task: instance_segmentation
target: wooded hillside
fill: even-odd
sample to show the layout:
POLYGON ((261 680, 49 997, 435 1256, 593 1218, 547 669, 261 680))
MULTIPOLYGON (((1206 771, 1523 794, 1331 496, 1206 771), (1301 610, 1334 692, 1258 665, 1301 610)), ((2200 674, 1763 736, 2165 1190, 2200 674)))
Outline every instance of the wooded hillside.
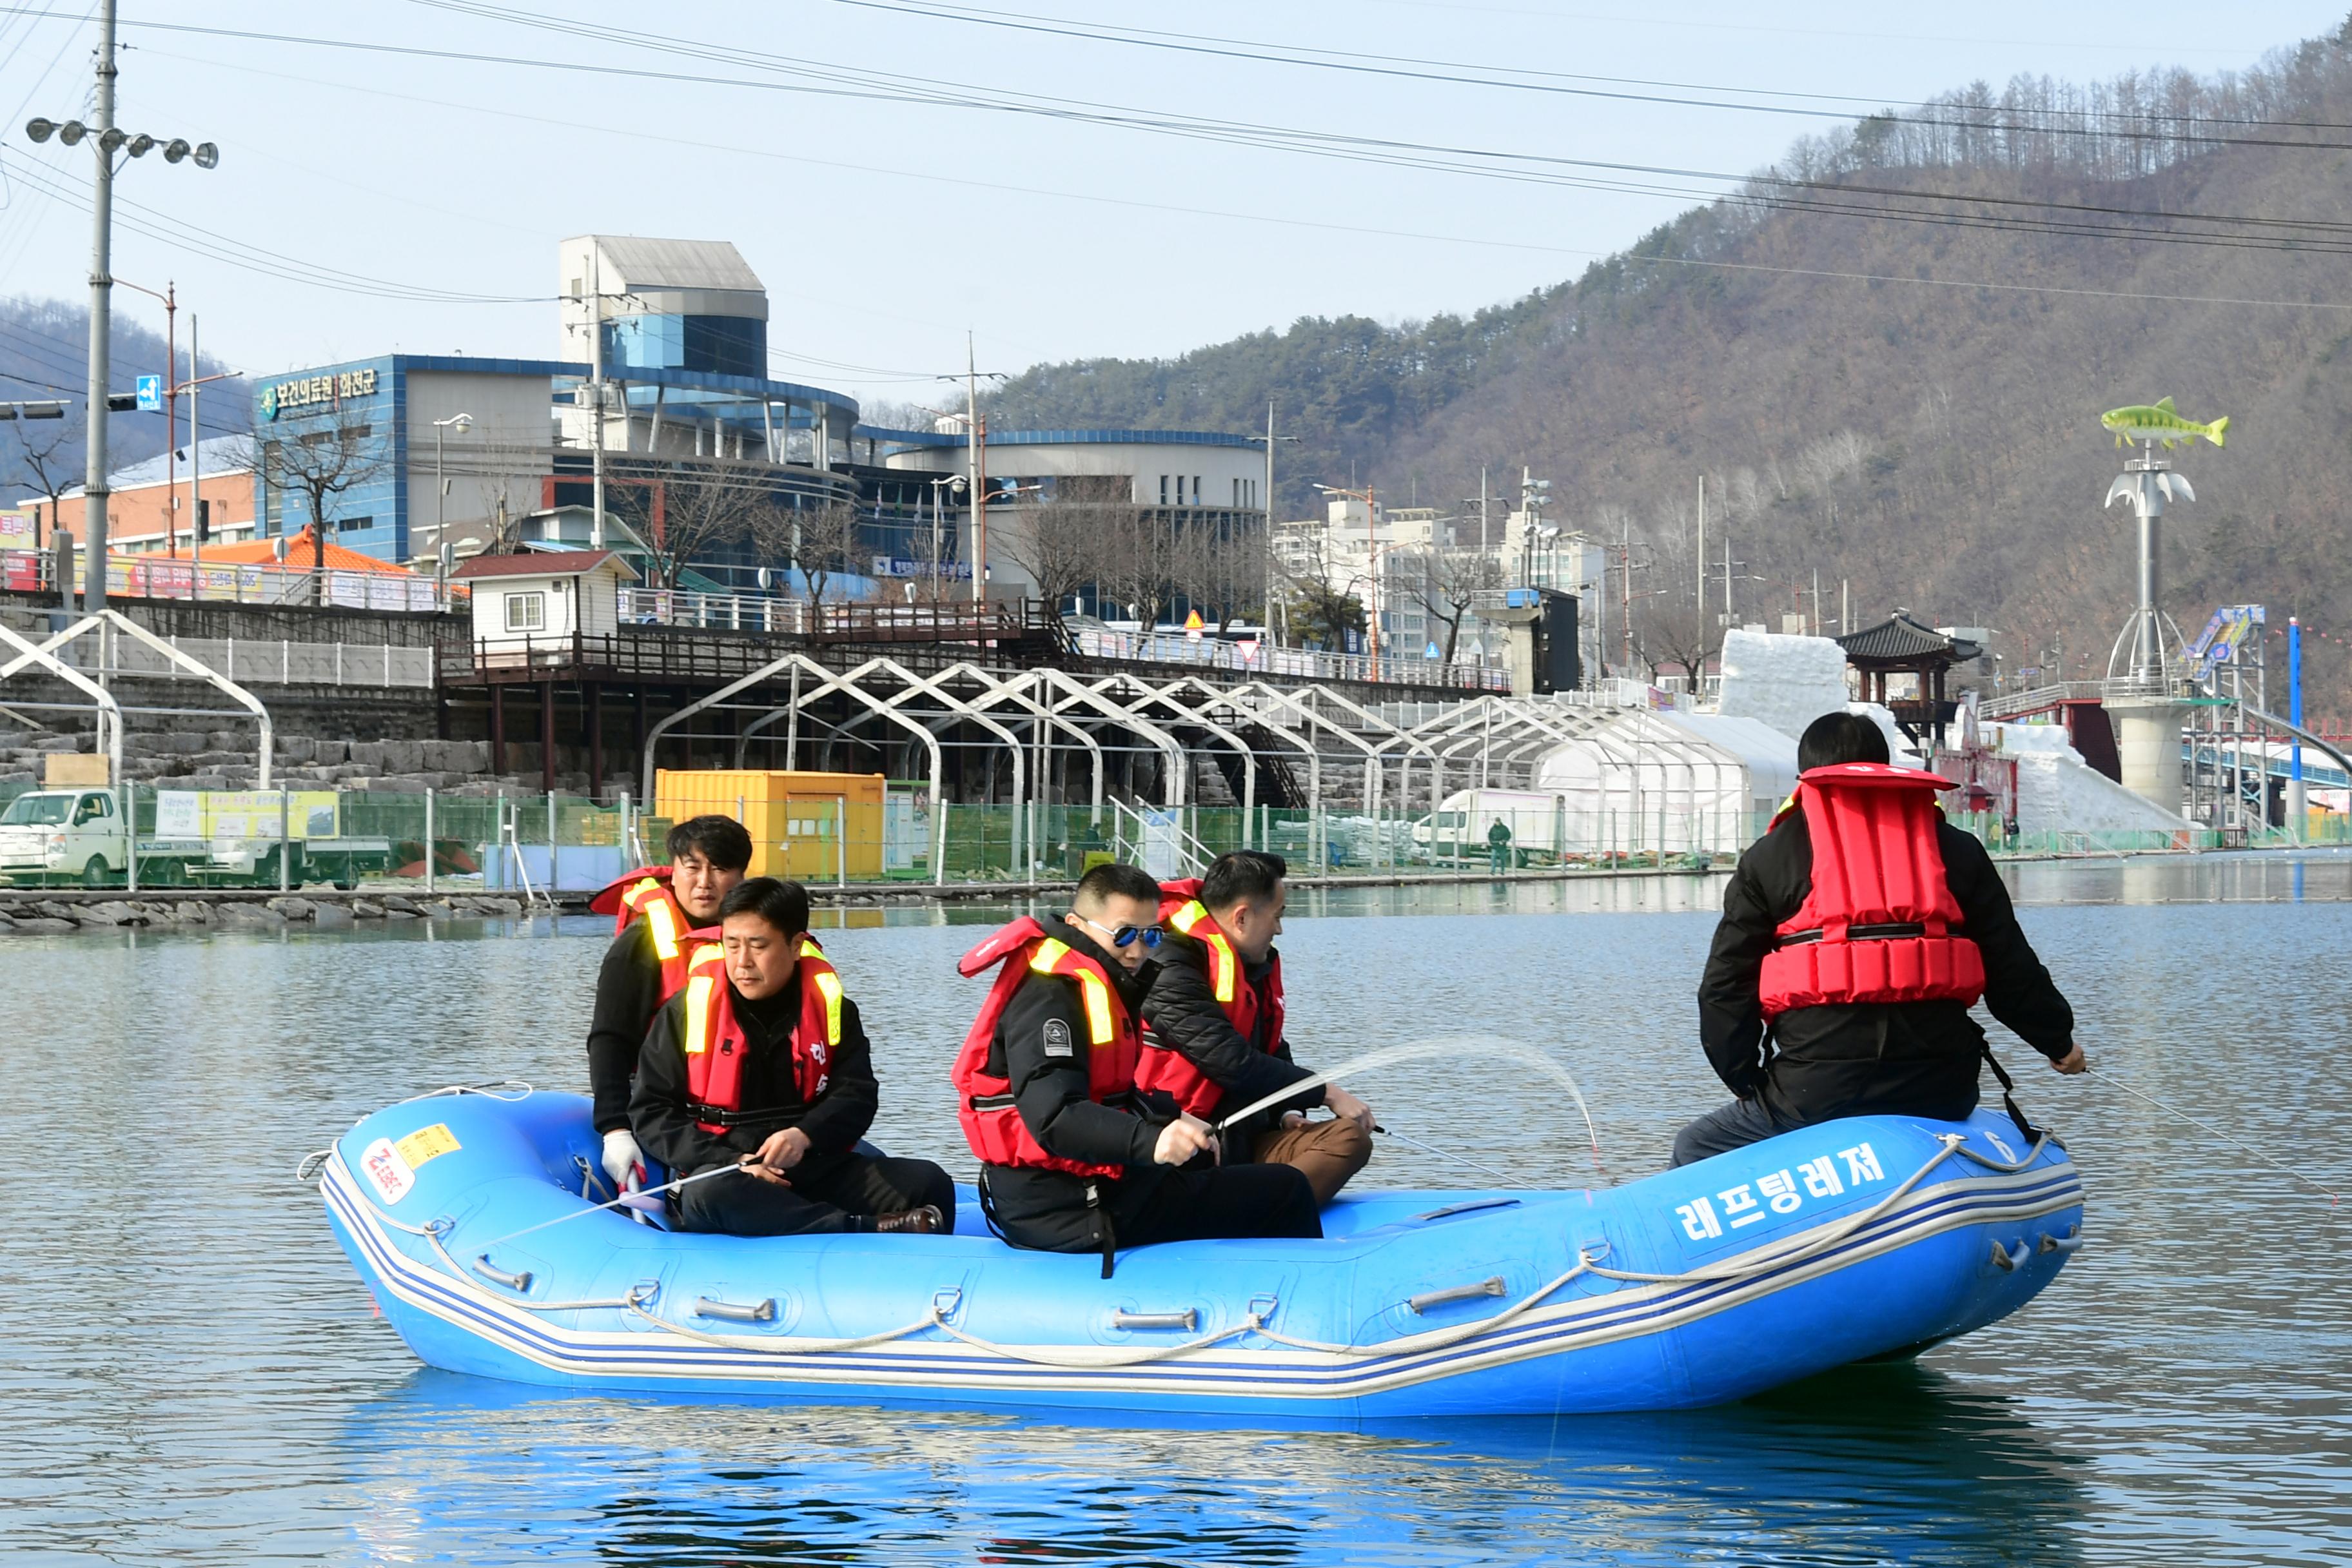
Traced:
POLYGON ((1653 652, 1696 613, 1691 540, 1701 475, 1707 476, 1710 557, 1731 537, 1739 619, 1790 609, 1819 569, 1828 630, 1848 578, 1858 624, 1903 605, 1926 619, 1994 626, 2012 670, 2063 640, 2068 675, 2099 674, 2131 600, 2135 530, 2126 510, 2100 507, 2121 455, 2097 424, 2103 409, 2171 396, 2191 419, 2231 416, 2227 447, 2177 453, 2200 498, 2168 518, 2166 606, 2192 636, 2216 602, 2261 602, 2327 635, 2306 642, 2318 710, 2344 705, 2352 632, 2352 39, 2343 30, 2234 76, 2143 75, 2084 88, 2024 78, 1998 91, 1978 83, 1927 106, 1804 142, 1733 197, 1697 206, 1576 280, 1475 315, 1388 327, 1360 319, 1307 320, 1163 362, 1087 362, 1035 368, 1003 389, 992 409, 999 423, 1260 429, 1269 395, 1302 445, 1284 450, 1286 512, 1307 515, 1309 481, 1371 480, 1388 496, 1454 508, 1487 464, 1498 483, 1526 465, 1554 480, 1552 521, 1633 544, 1638 622, 1653 652))

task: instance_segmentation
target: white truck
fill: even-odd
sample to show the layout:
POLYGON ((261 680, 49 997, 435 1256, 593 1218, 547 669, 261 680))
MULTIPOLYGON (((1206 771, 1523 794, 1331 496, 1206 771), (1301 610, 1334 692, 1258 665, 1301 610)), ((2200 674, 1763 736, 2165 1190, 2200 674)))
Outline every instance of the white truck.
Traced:
MULTIPOLYGON (((289 792, 284 804, 285 842, 280 841, 281 807, 275 792, 215 793, 166 792, 154 806, 159 821, 137 837, 138 881, 142 888, 198 885, 274 886, 281 882, 280 858, 287 860, 282 880, 289 888, 319 881, 347 889, 391 866, 394 847, 387 839, 344 837, 338 831, 340 815, 332 792, 289 792)), ((36 790, 17 796, 0 815, 0 880, 16 887, 75 883, 89 887, 113 887, 128 880, 131 839, 115 794, 103 788, 36 790)))
POLYGON ((1558 864, 1569 798, 1560 792, 1488 789, 1454 792, 1444 798, 1439 810, 1412 824, 1413 845, 1420 856, 1436 864, 1492 866, 1500 852, 1506 868, 1558 864), (1509 832, 1507 844, 1497 844, 1489 836, 1498 822, 1509 832))

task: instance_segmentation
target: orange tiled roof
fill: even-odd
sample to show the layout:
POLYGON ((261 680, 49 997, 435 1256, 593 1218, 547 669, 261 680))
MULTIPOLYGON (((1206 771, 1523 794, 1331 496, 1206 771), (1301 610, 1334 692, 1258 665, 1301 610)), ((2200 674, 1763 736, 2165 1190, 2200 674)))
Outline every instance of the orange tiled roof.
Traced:
MULTIPOLYGON (((414 575, 404 567, 344 547, 329 539, 324 544, 323 563, 325 569, 408 575, 414 575)), ((206 547, 203 557, 207 563, 278 564, 274 540, 263 540, 206 547)), ((289 569, 305 569, 320 563, 314 557, 313 529, 307 527, 289 539, 283 565, 289 569)))

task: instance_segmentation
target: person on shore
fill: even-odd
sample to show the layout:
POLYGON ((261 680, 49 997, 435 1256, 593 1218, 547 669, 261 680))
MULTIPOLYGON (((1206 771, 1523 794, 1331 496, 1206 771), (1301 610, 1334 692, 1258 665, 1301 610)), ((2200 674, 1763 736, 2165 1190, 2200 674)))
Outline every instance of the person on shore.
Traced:
POLYGON ((630 1105, 631 1126, 640 1145, 679 1178, 733 1169, 677 1188, 674 1213, 680 1229, 763 1236, 864 1231, 931 1233, 952 1229, 954 1186, 945 1170, 927 1161, 863 1155, 856 1148, 875 1117, 879 1095, 858 1010, 808 931, 809 896, 800 884, 762 877, 741 881, 726 895, 719 910, 721 942, 697 952, 684 989, 659 1010, 644 1047, 630 1105))
MULTIPOLYGON (((1136 1081, 1145 1091, 1164 1091, 1189 1115, 1212 1121, 1223 1108, 1240 1109, 1314 1075, 1295 1062, 1285 1033, 1286 1010, 1280 956, 1275 946, 1286 904, 1286 862, 1276 854, 1244 850, 1220 855, 1203 878, 1161 884, 1159 910, 1164 932, 1142 1010, 1142 1052, 1136 1081)), ((1318 1205, 1328 1204, 1370 1157, 1374 1113, 1366 1103, 1334 1083, 1306 1090, 1227 1130, 1223 1139, 1229 1163, 1294 1165, 1307 1175, 1318 1205), (1305 1112, 1320 1105, 1334 1112, 1330 1120, 1310 1121, 1305 1112)))
POLYGON ((964 1131, 981 1163, 980 1196, 992 1225, 1015 1247, 1062 1252, 1099 1251, 1108 1279, 1117 1247, 1212 1237, 1316 1237, 1322 1235, 1314 1192, 1304 1172, 1288 1164, 1219 1165, 1220 1140, 1206 1123, 1137 1083, 1141 1047, 1137 1014, 1150 987, 1149 959, 1160 942, 1160 886, 1139 868, 1114 863, 1095 867, 1080 879, 1069 910, 1050 929, 1029 917, 1013 921, 965 955, 958 968, 967 978, 994 970, 992 986, 958 1056, 952 1075, 964 1131))
POLYGON ((1691 1122, 1676 1135, 1672 1162, 1677 1166, 1834 1118, 1886 1112, 1959 1121, 1978 1105, 1979 1062, 1990 1063, 2006 1092, 2010 1085, 1968 1009, 1981 995, 1993 1016, 2068 1075, 2086 1070, 2084 1053, 2073 1039, 2074 1014, 2021 930, 2003 883, 1979 842, 1942 820, 1934 795, 1953 785, 1937 775, 1890 766, 1885 735, 1867 719, 1838 711, 1813 721, 1800 739, 1797 795, 1736 866, 1698 994, 1702 1045, 1736 1101, 1691 1122))
POLYGON ((1512 869, 1512 829, 1499 816, 1491 826, 1486 836, 1489 847, 1491 871, 1497 874, 1512 869))
POLYGON ((725 816, 704 815, 678 822, 667 837, 669 865, 631 872, 603 889, 590 904, 591 912, 616 915, 616 932, 601 965, 586 1045, 593 1129, 603 1140, 601 1163, 616 1193, 637 1192, 646 1183, 645 1157, 630 1129, 630 1096, 643 1045, 658 1009, 684 987, 690 964, 702 945, 714 943, 721 900, 743 879, 753 853, 751 840, 742 825, 725 816))

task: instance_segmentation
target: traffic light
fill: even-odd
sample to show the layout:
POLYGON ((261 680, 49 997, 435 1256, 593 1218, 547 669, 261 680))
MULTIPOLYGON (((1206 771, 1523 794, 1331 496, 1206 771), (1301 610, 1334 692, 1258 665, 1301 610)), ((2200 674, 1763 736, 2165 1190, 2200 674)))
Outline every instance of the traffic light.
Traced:
POLYGON ((198 543, 210 542, 209 519, 209 510, 212 503, 209 500, 198 499, 195 504, 195 537, 198 543))
POLYGON ((127 394, 108 394, 106 400, 107 409, 110 412, 135 412, 138 406, 138 398, 136 393, 127 394))

